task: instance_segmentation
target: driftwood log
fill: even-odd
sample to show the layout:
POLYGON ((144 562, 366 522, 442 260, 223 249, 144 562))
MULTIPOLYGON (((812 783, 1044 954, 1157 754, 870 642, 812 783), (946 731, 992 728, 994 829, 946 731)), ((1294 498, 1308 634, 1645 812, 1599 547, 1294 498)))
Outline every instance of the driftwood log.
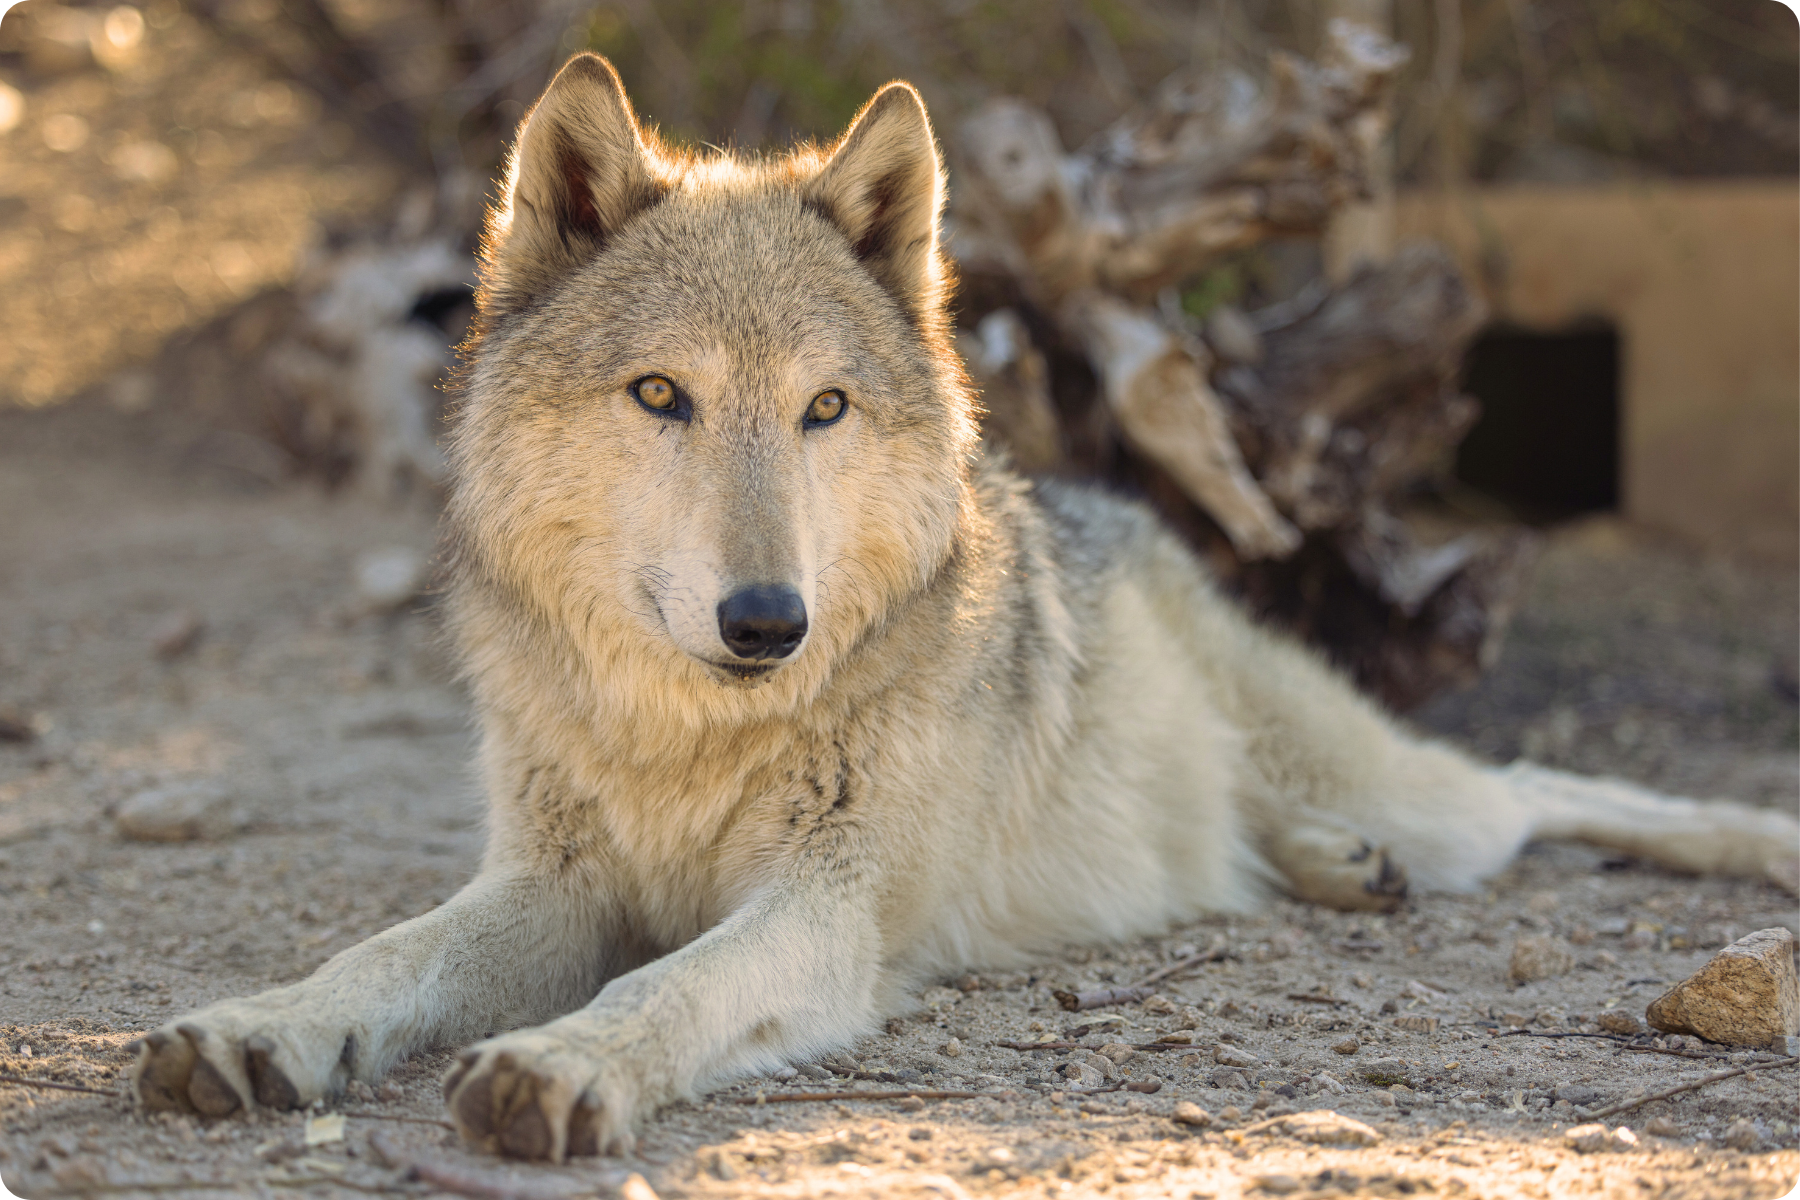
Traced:
POLYGON ((1321 645, 1365 687, 1402 710, 1474 677, 1493 660, 1530 558, 1532 537, 1512 527, 1427 539, 1399 516, 1409 495, 1442 471, 1480 411, 1456 386, 1461 356, 1485 314, 1441 249, 1415 245, 1333 287, 1317 279, 1283 302, 1249 314, 1222 305, 1201 322, 1182 310, 1177 289, 1229 253, 1273 237, 1322 236, 1335 213, 1368 195, 1392 77, 1407 52, 1361 27, 1334 21, 1327 51, 1317 64, 1276 54, 1264 82, 1233 72, 1169 78, 1150 102, 1071 154, 1044 113, 1014 100, 991 101, 964 122, 955 141, 951 241, 965 276, 959 346, 985 396, 988 435, 1028 471, 1100 478, 1147 494, 1256 610, 1321 645))

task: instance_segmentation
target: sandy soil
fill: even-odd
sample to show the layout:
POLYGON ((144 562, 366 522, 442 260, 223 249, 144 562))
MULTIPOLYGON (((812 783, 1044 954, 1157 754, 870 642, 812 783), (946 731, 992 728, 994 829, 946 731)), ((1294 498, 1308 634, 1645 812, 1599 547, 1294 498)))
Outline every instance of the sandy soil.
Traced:
MULTIPOLYGON (((351 1115, 343 1139, 302 1150, 299 1113, 238 1120, 145 1119, 121 1095, 126 1041, 194 1005, 300 978, 336 950, 445 899, 472 870, 480 842, 465 701, 437 644, 428 601, 391 614, 366 611, 352 581, 359 556, 388 546, 430 550, 435 517, 263 484, 157 450, 153 415, 0 414, 0 706, 34 735, 0 745, 0 1073, 100 1089, 106 1096, 0 1084, 0 1176, 16 1194, 426 1194, 374 1146, 518 1195, 608 1194, 633 1170, 662 1196, 1257 1195, 1783 1196, 1800 1176, 1796 1070, 1751 1073, 1618 1116, 1640 1139, 1630 1151, 1578 1155, 1561 1136, 1588 1109, 1770 1056, 1705 1046, 1671 1056, 1597 1039, 1536 1037, 1644 1004, 1744 931, 1797 921, 1792 899, 1760 884, 1681 878, 1575 846, 1535 846, 1483 896, 1422 896, 1396 916, 1343 915, 1284 902, 1258 917, 1208 920, 1135 945, 1072 949, 1027 971, 971 975, 925 991, 920 1009, 834 1066, 742 1085, 659 1114, 634 1158, 526 1168, 466 1154, 442 1126, 437 1084, 447 1052, 408 1061, 381 1094, 330 1106, 351 1115), (124 840, 110 814, 148 786, 210 779, 230 788, 234 829, 212 840, 162 845, 124 840), (1186 1024, 1194 1047, 1103 1064, 1123 1081, 1161 1080, 1159 1091, 1077 1095, 1066 1073, 1091 1050, 1017 1051, 1001 1041, 1148 1044, 1186 1024), (1074 1016, 1056 1007, 1051 989, 1130 982, 1191 948, 1219 942, 1230 956, 1166 983, 1155 1003, 1074 1016), (1310 1145, 1257 1122, 1323 1108, 1366 1122, 1381 1140, 1369 1147, 1310 1145), (1578 965, 1564 976, 1515 988, 1506 975, 1513 940, 1538 933, 1567 937, 1578 965), (982 1092, 971 1100, 782 1102, 795 1091, 914 1088, 982 1092), (202 631, 185 652, 159 657, 158 640, 197 621, 202 631), (1216 1118, 1206 1130, 1170 1120, 1184 1100, 1216 1118), (1256 1056, 1243 1070, 1216 1065, 1213 1047, 1256 1056)), ((1418 720, 1482 752, 1612 770, 1658 785, 1797 806, 1793 574, 1705 560, 1608 521, 1554 538, 1505 662, 1473 693, 1436 702, 1418 720)))

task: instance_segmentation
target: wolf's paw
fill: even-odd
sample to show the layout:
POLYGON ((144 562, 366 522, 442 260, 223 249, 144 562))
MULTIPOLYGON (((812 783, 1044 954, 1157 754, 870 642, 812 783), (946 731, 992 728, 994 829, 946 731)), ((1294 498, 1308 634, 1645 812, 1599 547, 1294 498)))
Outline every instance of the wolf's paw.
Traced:
POLYGON ((139 1055, 132 1071, 132 1085, 145 1109, 197 1112, 209 1116, 224 1116, 248 1107, 250 1101, 275 1109, 295 1108, 340 1090, 348 1080, 357 1042, 347 1030, 334 1030, 315 1021, 297 1020, 292 1005, 267 1003, 260 999, 226 1000, 152 1031, 130 1045, 139 1055))
POLYGON ((1331 829, 1288 830, 1274 856, 1297 897, 1345 910, 1395 911, 1403 905, 1408 891, 1406 872, 1384 850, 1353 834, 1331 829))
POLYGON ((580 1035, 558 1024, 501 1035, 465 1050, 444 1080, 444 1096, 457 1129, 467 1142, 486 1151, 518 1158, 562 1162, 568 1157, 632 1151, 640 1090, 632 1073, 621 1066, 624 1056, 606 1053, 605 1039, 580 1035))

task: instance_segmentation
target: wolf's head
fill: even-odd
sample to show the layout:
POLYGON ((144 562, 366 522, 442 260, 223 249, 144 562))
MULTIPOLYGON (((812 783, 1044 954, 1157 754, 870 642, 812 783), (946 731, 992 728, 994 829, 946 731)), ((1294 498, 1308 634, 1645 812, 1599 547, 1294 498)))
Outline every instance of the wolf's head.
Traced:
POLYGON ((967 466, 976 441, 970 396, 944 328, 948 270, 938 239, 944 175, 923 103, 905 83, 878 91, 836 145, 765 160, 673 153, 639 125, 611 65, 589 54, 567 63, 520 129, 504 190, 484 240, 480 327, 453 449, 461 578, 572 641, 587 672, 660 672, 715 691, 757 679, 803 695, 829 674, 831 663, 944 565, 968 499, 967 466))

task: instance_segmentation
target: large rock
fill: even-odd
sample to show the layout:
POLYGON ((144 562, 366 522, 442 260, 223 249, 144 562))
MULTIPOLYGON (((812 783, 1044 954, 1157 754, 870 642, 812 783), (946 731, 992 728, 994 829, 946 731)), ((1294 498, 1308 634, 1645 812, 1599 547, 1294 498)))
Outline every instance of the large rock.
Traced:
POLYGON ((1794 967, 1795 936, 1787 928, 1775 927, 1751 933, 1719 951, 1706 965, 1647 1006, 1646 1019, 1653 1028, 1672 1033, 1692 1034, 1722 1044, 1768 1047, 1778 1038, 1800 1033, 1800 986, 1794 967))

